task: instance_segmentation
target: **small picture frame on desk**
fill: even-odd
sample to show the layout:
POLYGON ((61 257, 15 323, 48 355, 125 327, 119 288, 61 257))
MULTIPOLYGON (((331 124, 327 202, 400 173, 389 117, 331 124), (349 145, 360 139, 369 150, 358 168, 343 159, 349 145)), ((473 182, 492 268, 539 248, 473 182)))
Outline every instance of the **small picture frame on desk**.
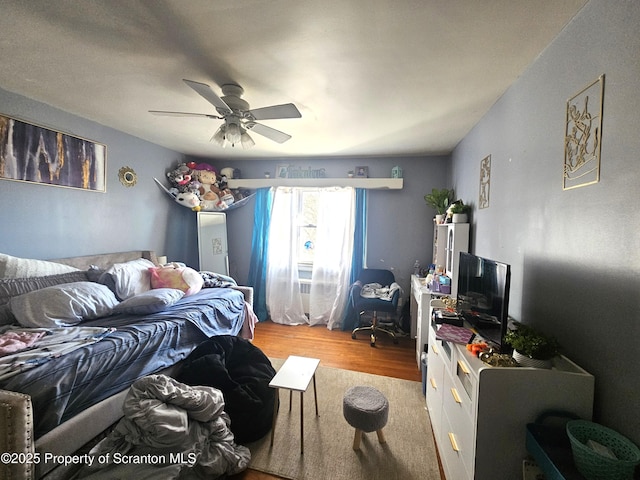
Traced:
POLYGON ((367 178, 369 177, 368 166, 356 166, 355 169, 355 177, 360 178, 367 178))

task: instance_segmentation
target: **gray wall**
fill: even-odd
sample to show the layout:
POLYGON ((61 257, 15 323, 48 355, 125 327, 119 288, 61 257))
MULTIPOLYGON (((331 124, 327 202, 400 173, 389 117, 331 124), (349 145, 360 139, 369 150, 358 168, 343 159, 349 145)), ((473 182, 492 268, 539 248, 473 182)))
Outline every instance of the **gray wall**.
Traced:
MULTIPOLYGON (((241 169, 242 178, 262 178, 265 171, 270 171, 273 176, 277 164, 285 163, 304 168, 325 168, 327 177, 346 177, 346 173, 357 165, 368 165, 370 177, 390 177, 392 168, 397 165, 403 169, 404 185, 403 190, 369 190, 367 267, 393 269, 397 281, 405 291, 405 297, 409 294, 409 281, 416 258, 425 266, 431 261, 434 211, 424 203, 423 195, 435 187, 442 188, 447 186, 449 174, 449 157, 370 157, 368 158, 296 159, 260 161, 256 160, 235 161, 231 163, 219 161, 209 161, 218 168, 229 166, 241 169)), ((254 202, 250 202, 245 206, 227 213, 229 242, 230 272, 238 281, 245 282, 248 276, 253 222, 254 202)))
POLYGON ((191 212, 173 202, 153 181, 153 177, 162 178, 167 168, 183 159, 180 154, 6 91, 0 89, 0 113, 62 132, 96 141, 107 146, 107 193, 102 193, 22 182, 0 180, 0 252, 17 256, 42 259, 138 249, 151 249, 177 260, 189 255, 195 240, 195 221, 191 212), (130 188, 123 187, 118 180, 118 170, 123 166, 131 166, 138 173, 138 184, 130 188))
POLYGON ((487 155, 492 155, 490 208, 473 211, 472 250, 477 254, 512 264, 511 314, 517 319, 557 336, 564 347, 565 354, 596 377, 595 419, 640 443, 640 377, 637 351, 640 334, 640 213, 638 207, 640 176, 640 137, 637 131, 640 120, 640 1, 592 0, 537 60, 505 94, 453 152, 452 183, 463 198, 477 204, 480 160, 487 155), (567 99, 604 73, 605 81, 601 181, 594 185, 567 191, 562 191, 563 142, 567 99))

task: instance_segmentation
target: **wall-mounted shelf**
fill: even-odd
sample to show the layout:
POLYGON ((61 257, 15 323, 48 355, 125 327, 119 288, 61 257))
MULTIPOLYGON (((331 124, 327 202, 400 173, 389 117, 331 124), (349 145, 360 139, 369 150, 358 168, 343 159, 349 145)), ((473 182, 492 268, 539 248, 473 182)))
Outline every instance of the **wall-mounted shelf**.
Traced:
POLYGON ((305 187, 353 186, 351 187, 370 189, 403 189, 403 178, 263 178, 261 179, 232 179, 228 180, 228 187, 232 189, 242 188, 251 189, 278 186, 305 187))

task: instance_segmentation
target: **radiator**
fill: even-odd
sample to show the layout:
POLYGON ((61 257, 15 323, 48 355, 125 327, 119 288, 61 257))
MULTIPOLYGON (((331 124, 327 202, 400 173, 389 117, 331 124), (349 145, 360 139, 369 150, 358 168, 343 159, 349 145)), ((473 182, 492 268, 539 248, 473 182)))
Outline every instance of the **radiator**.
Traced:
POLYGON ((302 300, 304 313, 308 315, 309 313, 309 304, 311 284, 311 279, 300 279, 300 292, 302 300))

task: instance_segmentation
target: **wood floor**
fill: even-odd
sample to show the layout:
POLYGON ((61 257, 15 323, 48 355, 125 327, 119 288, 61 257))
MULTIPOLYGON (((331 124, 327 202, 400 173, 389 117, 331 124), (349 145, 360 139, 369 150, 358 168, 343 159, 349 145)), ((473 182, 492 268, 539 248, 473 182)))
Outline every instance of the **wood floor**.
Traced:
MULTIPOLYGON (((329 330, 323 326, 287 326, 268 322, 260 322, 256 327, 254 343, 269 357, 286 359, 290 355, 307 356, 320 359, 322 366, 338 368, 399 378, 407 380, 421 381, 421 372, 415 360, 415 340, 408 337, 401 337, 396 345, 386 334, 381 334, 376 343, 376 347, 371 348, 368 333, 361 333, 355 341, 351 337, 351 332, 329 330)), ((247 470, 230 478, 237 480, 254 480, 279 479, 279 477, 251 470, 247 470)))

